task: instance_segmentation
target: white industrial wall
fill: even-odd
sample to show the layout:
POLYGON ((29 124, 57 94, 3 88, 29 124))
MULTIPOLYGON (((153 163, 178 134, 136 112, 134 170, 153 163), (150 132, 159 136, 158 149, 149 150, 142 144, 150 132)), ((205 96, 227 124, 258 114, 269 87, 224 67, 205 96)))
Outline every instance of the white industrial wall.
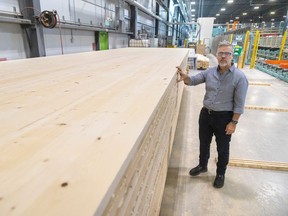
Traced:
MULTIPOLYGON (((64 54, 82 52, 90 51, 94 50, 92 45, 95 41, 95 36, 93 31, 87 31, 71 29, 62 29, 63 52, 64 54)), ((60 35, 58 27, 53 29, 44 29, 44 35, 46 51, 46 55, 48 56, 55 55, 59 55, 62 53, 61 50, 60 35)))
MULTIPOLYGON (((1 23, 0 21, 0 58, 15 59, 27 58, 26 57, 24 46, 24 43, 23 32, 20 26, 21 25, 16 24, 6 23, 1 23)), ((0 5, 0 13, 14 13, 14 11, 18 13, 20 13, 18 0, 1 0, 0 5)))
MULTIPOLYGON (((56 10, 60 17, 61 21, 69 23, 91 25, 101 28, 105 31, 106 27, 110 30, 116 30, 115 11, 119 3, 119 0, 40 0, 41 10, 56 10)), ((15 59, 26 58, 25 47, 29 45, 24 32, 19 24, 4 23, 0 21, 0 58, 15 59)), ((64 54, 89 51, 93 50, 93 43, 95 43, 95 32, 92 30, 80 30, 64 28, 61 28, 64 54)), ((44 29, 44 38, 46 56, 57 55, 61 54, 60 31, 58 27, 51 29, 44 29)), ((148 37, 155 37, 155 18, 139 10, 138 9, 137 28, 136 32, 148 32, 148 37)), ((109 32, 109 49, 128 47, 129 41, 129 34, 113 33, 109 32)), ((20 14, 19 3, 20 0, 0 0, 0 15, 3 13, 15 13, 20 14)), ((128 33, 130 30, 130 22, 131 18, 130 5, 125 1, 124 8, 124 21, 125 29, 128 33)), ((137 2, 141 4, 146 8, 155 14, 156 14, 156 0, 138 0, 137 2)), ((161 35, 166 36, 166 25, 160 21, 159 23, 158 36, 161 35)), ((167 12, 160 8, 160 15, 163 19, 167 19, 167 12)))
POLYGON ((109 34, 109 49, 113 49, 122 48, 128 47, 129 42, 129 38, 128 35, 124 34, 110 33, 109 34))
MULTIPOLYGON (((115 28, 115 9, 118 4, 118 0, 111 1, 107 0, 89 0, 85 1, 81 0, 52 0, 48 1, 44 0, 41 0, 41 10, 57 10, 61 20, 70 22, 74 23, 78 23, 92 25, 100 27, 115 28)), ((94 31, 90 31, 70 29, 62 29, 63 50, 64 54, 89 51, 93 51, 93 43, 95 43, 95 35, 94 31)), ((45 29, 45 39, 46 55, 54 55, 61 54, 60 37, 60 31, 57 27, 52 31, 49 29, 45 29)), ((116 37, 117 34, 121 39, 124 36, 120 34, 110 33, 108 34, 109 40, 109 49, 120 47, 124 47, 122 40, 120 45, 117 45, 116 42, 121 40, 116 37)), ((128 48, 128 41, 124 45, 124 46, 128 48)))
POLYGON ((0 11, 14 12, 13 11, 13 7, 15 7, 17 12, 21 12, 19 10, 19 5, 18 0, 1 0, 0 3, 0 11))
POLYGON ((17 59, 26 58, 25 50, 24 47, 24 43, 22 34, 22 30, 20 26, 21 25, 16 24, 0 23, 0 58, 13 59, 17 59))
POLYGON ((115 27, 115 8, 118 4, 118 0, 111 1, 111 0, 71 0, 48 0, 50 1, 45 0, 41 0, 41 10, 51 10, 56 9, 59 14, 61 20, 69 21, 78 23, 79 21, 83 24, 92 24, 98 26, 105 26, 107 18, 111 18, 113 20, 110 24, 111 27, 115 27))

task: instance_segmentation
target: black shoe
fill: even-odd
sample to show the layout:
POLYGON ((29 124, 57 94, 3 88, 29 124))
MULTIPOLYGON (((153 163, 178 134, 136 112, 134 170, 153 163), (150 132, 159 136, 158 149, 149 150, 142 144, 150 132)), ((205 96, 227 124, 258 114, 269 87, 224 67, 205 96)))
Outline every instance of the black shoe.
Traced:
POLYGON ((213 186, 216 188, 222 188, 224 185, 225 176, 223 175, 219 175, 217 174, 215 179, 214 182, 213 186))
POLYGON ((192 176, 196 176, 200 174, 200 173, 207 172, 207 167, 203 167, 199 165, 194 168, 190 170, 189 174, 192 176))

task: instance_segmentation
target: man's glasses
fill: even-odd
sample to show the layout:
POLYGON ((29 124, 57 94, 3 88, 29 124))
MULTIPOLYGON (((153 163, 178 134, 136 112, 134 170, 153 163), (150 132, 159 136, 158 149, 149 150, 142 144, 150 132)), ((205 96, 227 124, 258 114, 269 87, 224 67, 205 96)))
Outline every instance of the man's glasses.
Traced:
POLYGON ((220 56, 229 56, 233 54, 230 52, 218 52, 217 55, 220 56))

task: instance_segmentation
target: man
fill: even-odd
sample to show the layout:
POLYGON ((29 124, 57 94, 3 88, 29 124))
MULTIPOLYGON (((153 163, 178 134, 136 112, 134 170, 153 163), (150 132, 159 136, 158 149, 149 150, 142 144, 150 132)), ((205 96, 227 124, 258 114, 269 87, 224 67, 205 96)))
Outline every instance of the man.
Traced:
POLYGON ((199 136, 200 144, 199 165, 189 171, 190 176, 196 176, 203 172, 207 172, 207 166, 210 155, 210 146, 213 135, 214 134, 216 138, 218 157, 216 176, 213 185, 216 188, 222 188, 224 184, 226 168, 229 161, 229 151, 231 136, 235 131, 240 115, 243 114, 246 95, 248 87, 248 82, 245 74, 232 63, 233 57, 233 46, 226 41, 224 41, 219 43, 217 53, 218 66, 216 67, 210 68, 193 76, 188 75, 182 71, 179 66, 177 71, 180 76, 179 81, 184 81, 184 84, 194 86, 205 82, 206 87, 206 91, 203 102, 203 107, 201 110, 199 118, 199 136))

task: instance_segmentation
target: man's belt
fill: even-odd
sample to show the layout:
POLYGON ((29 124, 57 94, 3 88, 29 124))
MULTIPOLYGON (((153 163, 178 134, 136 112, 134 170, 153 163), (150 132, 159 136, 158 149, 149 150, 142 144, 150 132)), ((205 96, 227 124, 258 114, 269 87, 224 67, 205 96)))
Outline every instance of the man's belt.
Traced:
POLYGON ((217 115, 224 114, 230 114, 234 112, 230 111, 216 111, 209 109, 205 107, 204 107, 201 109, 205 111, 210 115, 214 115, 212 114, 216 115, 219 114, 217 115))

